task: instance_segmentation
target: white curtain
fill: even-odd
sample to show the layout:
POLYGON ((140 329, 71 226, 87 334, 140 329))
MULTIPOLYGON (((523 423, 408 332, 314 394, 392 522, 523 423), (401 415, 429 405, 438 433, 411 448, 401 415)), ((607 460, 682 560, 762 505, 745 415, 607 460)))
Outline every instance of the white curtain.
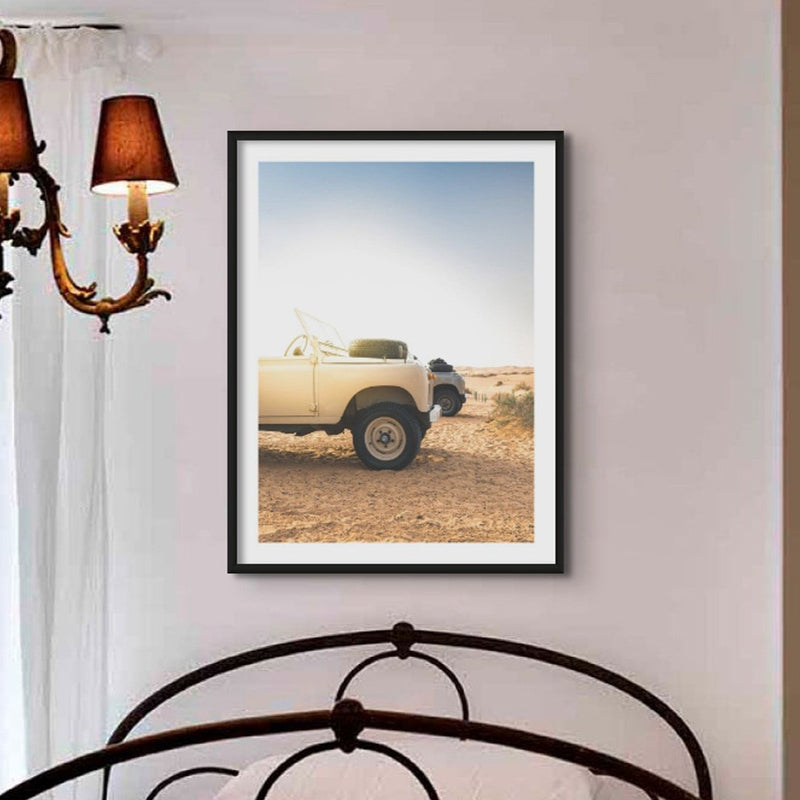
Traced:
POLYGON ((11 326, 12 305, 7 297, 0 305, 0 432, 0 710, 0 791, 22 779, 25 773, 24 720, 21 685, 22 677, 20 644, 16 480, 13 440, 13 346, 11 326))
MULTIPOLYGON (((103 744, 106 737, 107 645, 108 454, 106 448, 107 373, 114 339, 98 333, 98 319, 73 312, 60 298, 50 272, 49 251, 46 244, 35 259, 19 249, 13 252, 14 295, 0 303, 0 516, 2 626, 0 632, 1 780, 11 781, 103 744)), ((84 29, 64 31, 38 27, 15 32, 19 47, 19 76, 25 78, 36 138, 48 142, 40 160, 59 182, 63 220, 75 236, 64 244, 68 263, 78 284, 97 280, 102 293, 109 293, 109 262, 122 260, 109 226, 121 209, 88 192, 93 150, 101 98, 120 92, 126 64, 133 58, 150 56, 148 42, 133 41, 123 33, 84 29)), ((22 208, 24 224, 36 227, 41 219, 42 205, 29 178, 23 177, 12 200, 22 208)), ((62 797, 96 796, 96 783, 86 780, 62 790, 62 797)))

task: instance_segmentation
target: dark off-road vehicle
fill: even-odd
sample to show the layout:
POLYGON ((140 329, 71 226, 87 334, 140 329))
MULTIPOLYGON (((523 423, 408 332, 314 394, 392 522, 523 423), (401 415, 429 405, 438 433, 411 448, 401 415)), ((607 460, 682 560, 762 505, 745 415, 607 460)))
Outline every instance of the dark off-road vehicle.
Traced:
POLYGON ((436 358, 430 361, 428 365, 434 376, 434 403, 439 405, 443 416, 451 417, 457 415, 466 401, 466 390, 464 377, 459 374, 452 365, 441 358, 436 358))

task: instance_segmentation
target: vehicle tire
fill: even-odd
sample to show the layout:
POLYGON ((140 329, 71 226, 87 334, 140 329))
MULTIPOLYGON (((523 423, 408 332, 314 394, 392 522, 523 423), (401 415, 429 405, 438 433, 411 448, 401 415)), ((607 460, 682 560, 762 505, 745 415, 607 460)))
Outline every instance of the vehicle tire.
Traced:
POLYGON ((407 344, 399 340, 377 339, 356 339, 351 342, 348 349, 348 356, 353 357, 406 359, 408 355, 408 349, 407 344))
POLYGON ((434 388, 434 402, 441 406, 442 416, 451 417, 459 413, 463 405, 462 401, 456 390, 450 386, 440 386, 434 388))
POLYGON ((422 437, 420 425, 411 412, 403 406, 392 403, 379 403, 362 410, 357 416, 352 431, 354 448, 361 461, 369 468, 379 470, 401 470, 413 461, 419 450, 422 437))
POLYGON ((432 372, 454 372, 454 367, 443 359, 437 358, 430 361, 428 365, 432 372))

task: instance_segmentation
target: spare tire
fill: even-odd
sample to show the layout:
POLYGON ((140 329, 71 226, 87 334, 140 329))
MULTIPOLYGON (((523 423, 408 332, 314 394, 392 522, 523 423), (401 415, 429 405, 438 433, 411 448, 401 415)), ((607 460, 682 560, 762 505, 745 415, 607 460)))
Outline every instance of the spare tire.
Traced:
POLYGON ((435 358, 429 362, 428 367, 434 372, 450 372, 454 371, 454 367, 441 358, 435 358))
POLYGON ((348 355, 352 357, 406 359, 408 355, 408 348, 405 342, 397 340, 379 339, 356 339, 351 342, 348 349, 348 355))

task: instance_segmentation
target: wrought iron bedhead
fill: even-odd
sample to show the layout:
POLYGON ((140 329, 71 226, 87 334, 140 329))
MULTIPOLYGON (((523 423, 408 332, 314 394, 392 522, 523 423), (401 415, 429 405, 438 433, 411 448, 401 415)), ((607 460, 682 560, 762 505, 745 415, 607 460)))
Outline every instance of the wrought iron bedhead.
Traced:
MULTIPOLYGON (((553 757, 636 786, 654 800, 713 800, 708 762, 696 737, 684 720, 662 700, 632 681, 595 663, 542 647, 507 640, 440 631, 419 630, 402 621, 390 629, 361 631, 294 640, 239 653, 200 667, 164 685, 130 711, 111 734, 106 746, 41 772, 0 794, 0 800, 27 800, 58 785, 102 768, 103 772, 102 800, 107 800, 112 766, 153 754, 223 740, 303 731, 332 730, 333 739, 305 747, 283 761, 266 779, 254 800, 264 800, 277 780, 295 764, 318 753, 339 748, 347 753, 357 749, 381 753, 403 765, 418 781, 430 800, 439 800, 436 790, 422 769, 408 757, 387 745, 360 738, 365 729, 432 735, 493 744, 553 757), (557 738, 508 727, 471 721, 467 695, 459 678, 443 661, 413 647, 421 645, 433 645, 498 653, 553 665, 588 677, 617 689, 650 709, 678 736, 690 757, 697 782, 696 795, 661 776, 619 758, 557 738), (390 644, 393 649, 368 656, 351 669, 338 686, 333 709, 247 717, 191 726, 127 740, 128 735, 147 715, 178 694, 219 675, 254 664, 309 652, 379 644, 390 644), (422 660, 446 675, 460 699, 461 719, 368 709, 344 695, 352 680, 370 665, 389 658, 422 660)), ((156 785, 146 799, 153 800, 168 786, 187 777, 203 773, 236 775, 239 771, 225 767, 203 766, 177 772, 156 785)))

